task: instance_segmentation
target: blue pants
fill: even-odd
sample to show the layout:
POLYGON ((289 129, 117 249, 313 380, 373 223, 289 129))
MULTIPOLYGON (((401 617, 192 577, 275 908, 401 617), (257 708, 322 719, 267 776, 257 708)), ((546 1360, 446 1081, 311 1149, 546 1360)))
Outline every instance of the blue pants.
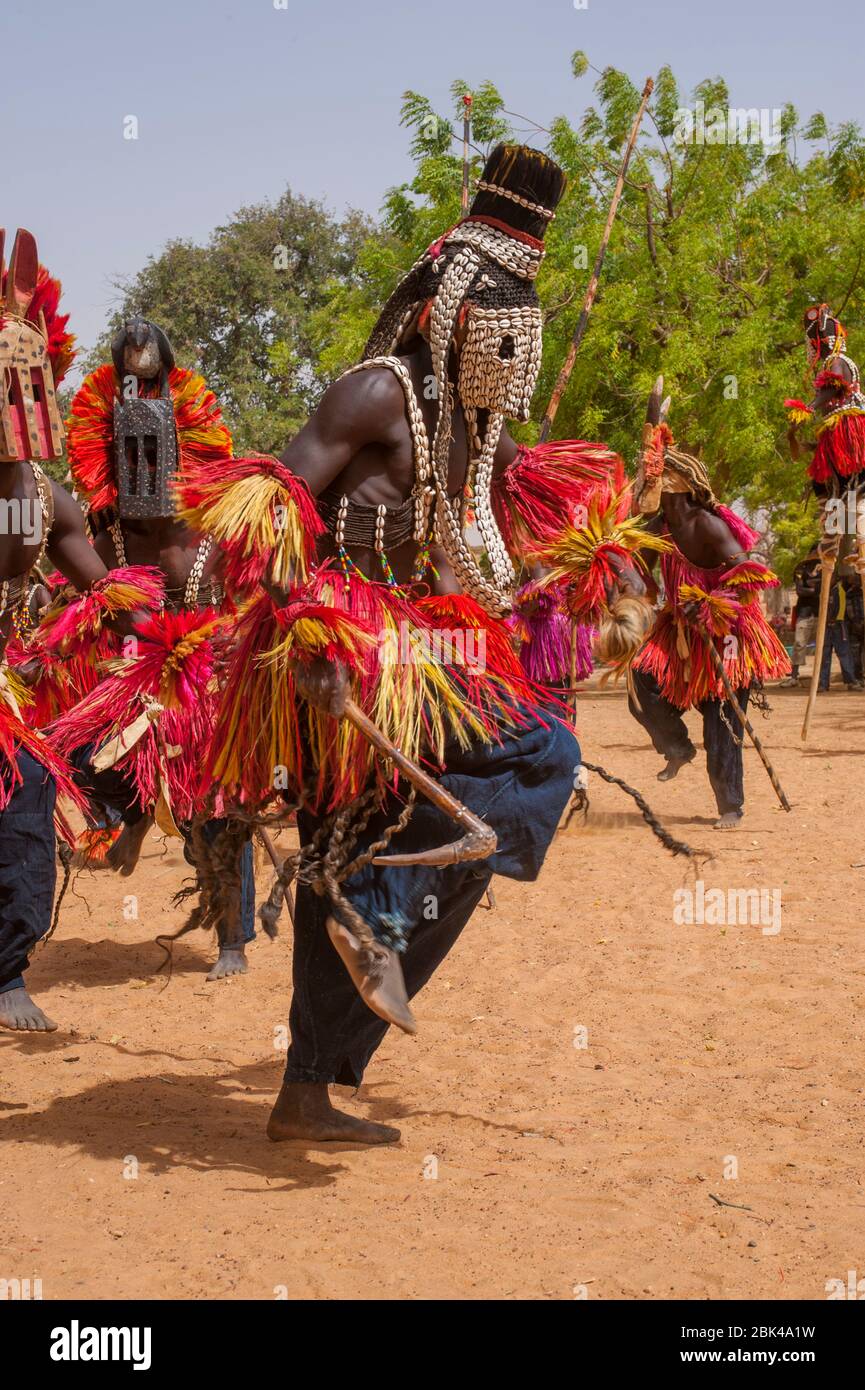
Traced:
MULTIPOLYGON (((533 718, 524 729, 504 737, 500 746, 449 749, 442 784, 497 831, 497 852, 488 859, 440 868, 424 866, 391 869, 369 865, 341 885, 343 893, 380 938, 402 951, 402 964, 409 998, 422 988, 457 940, 495 873, 525 882, 535 880, 572 790, 581 751, 572 733, 553 719, 546 728, 533 718)), ((365 1068, 389 1027, 361 999, 331 942, 324 923, 332 911, 329 901, 301 883, 297 887, 293 961, 293 993, 289 1023, 291 1037, 285 1081, 360 1085, 365 1068)), ((390 842, 391 852, 412 852, 453 841, 460 833, 451 820, 420 795, 407 828, 390 842)), ((401 808, 394 802, 368 826, 355 848, 359 851, 380 836, 382 825, 392 823, 401 808)), ((301 843, 309 843, 319 821, 303 812, 297 817, 301 843)))
MULTIPOLYGON (((709 778, 720 815, 741 810, 744 805, 743 762, 740 725, 728 702, 712 699, 703 702, 697 707, 702 717, 704 744, 709 778)), ((694 750, 681 710, 662 695, 656 679, 646 672, 638 670, 632 673, 636 698, 629 696, 630 712, 650 735, 655 750, 668 759, 686 758, 693 754, 694 750)), ((744 713, 749 699, 749 688, 740 688, 736 693, 738 702, 744 713)))
MULTIPOLYGON (((126 826, 140 822, 145 813, 136 798, 134 790, 120 771, 113 767, 96 773, 90 762, 93 748, 78 749, 71 760, 77 772, 76 780, 85 790, 95 803, 113 815, 119 815, 126 826)), ((255 937, 255 892, 253 855, 251 841, 244 845, 241 860, 241 929, 244 942, 251 942, 255 937)), ((224 819, 211 821, 204 829, 205 838, 212 841, 227 823, 224 819)))
POLYGON ((22 750, 17 754, 17 764, 23 780, 13 791, 7 809, 0 814, 0 993, 23 985, 23 975, 32 949, 50 927, 56 879, 55 835, 53 821, 56 797, 55 782, 41 765, 22 750))
POLYGON ((831 662, 833 651, 837 654, 844 682, 847 686, 856 680, 853 655, 849 645, 846 621, 827 623, 818 689, 825 691, 829 688, 831 669, 831 662))

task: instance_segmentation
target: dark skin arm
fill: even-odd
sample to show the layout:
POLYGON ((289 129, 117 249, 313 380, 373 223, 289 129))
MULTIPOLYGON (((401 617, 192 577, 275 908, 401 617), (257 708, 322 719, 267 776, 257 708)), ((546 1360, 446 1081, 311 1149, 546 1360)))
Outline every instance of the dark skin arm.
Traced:
POLYGON ((54 501, 54 521, 48 541, 47 554, 52 563, 80 592, 107 576, 108 570, 88 540, 80 507, 68 492, 54 481, 52 487, 54 501))
MULTIPOLYGON (((81 511, 77 503, 65 489, 55 482, 52 486, 54 497, 55 515, 47 549, 48 556, 57 569, 70 581, 80 593, 109 575, 109 568, 97 553, 87 536, 81 511)), ((148 617, 145 610, 121 614, 105 623, 106 627, 123 637, 130 635, 136 625, 148 617)))
MULTIPOLYGON (((81 511, 77 503, 61 485, 52 480, 51 484, 54 506, 54 520, 45 552, 53 565, 81 592, 106 577, 109 571, 88 540, 81 511)), ((143 613, 120 615, 111 625, 121 636, 131 632, 133 623, 147 616, 143 613)), ((0 648, 4 648, 11 628, 4 618, 0 639, 0 648)), ((38 555, 38 548, 34 548, 32 554, 27 557, 33 563, 38 555)), ((26 664, 19 669, 26 679, 28 672, 26 664)))

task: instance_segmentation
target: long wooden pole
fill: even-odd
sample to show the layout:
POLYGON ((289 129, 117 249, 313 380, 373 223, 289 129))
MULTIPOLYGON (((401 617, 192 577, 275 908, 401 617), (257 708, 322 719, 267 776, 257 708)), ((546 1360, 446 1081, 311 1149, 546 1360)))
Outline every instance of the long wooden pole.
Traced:
POLYGON ((540 437, 541 442, 547 440, 563 394, 569 381, 597 292, 600 277, 613 225, 621 198, 628 166, 638 137, 639 131, 654 85, 653 79, 649 77, 646 81, 640 105, 631 130, 609 208, 604 230, 583 304, 582 310, 566 357, 558 377, 542 422, 540 437))
POLYGON ((761 742, 741 706, 724 668, 723 661, 715 646, 714 641, 709 633, 702 624, 698 624, 698 628, 709 653, 717 674, 723 685, 727 698, 745 732, 750 738, 764 765, 773 787, 784 810, 790 813, 791 807, 778 778, 761 742))
POLYGON ((821 555, 821 569, 822 575, 814 661, 809 690, 809 694, 801 734, 802 742, 807 741, 812 713, 816 699, 825 640, 832 583, 835 565, 835 553, 821 555))
POLYGON ((468 214, 469 204, 470 139, 473 96, 467 93, 463 97, 464 116, 463 121, 463 163, 461 201, 461 209, 463 217, 468 214))

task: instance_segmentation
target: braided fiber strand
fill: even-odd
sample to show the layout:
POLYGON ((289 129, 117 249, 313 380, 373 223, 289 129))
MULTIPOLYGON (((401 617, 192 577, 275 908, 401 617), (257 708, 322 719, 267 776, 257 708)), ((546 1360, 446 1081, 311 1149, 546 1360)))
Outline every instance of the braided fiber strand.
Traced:
MULTIPOLYGON (((660 841, 674 856, 683 855, 696 862, 703 862, 708 856, 703 852, 697 851, 682 841, 678 840, 669 832, 655 815, 640 793, 621 779, 609 773, 602 767, 583 760, 581 765, 589 771, 596 773, 607 783, 618 787, 633 798, 639 809, 645 822, 660 841)), ((575 805, 571 809, 563 828, 567 828, 574 810, 579 808, 575 805)))

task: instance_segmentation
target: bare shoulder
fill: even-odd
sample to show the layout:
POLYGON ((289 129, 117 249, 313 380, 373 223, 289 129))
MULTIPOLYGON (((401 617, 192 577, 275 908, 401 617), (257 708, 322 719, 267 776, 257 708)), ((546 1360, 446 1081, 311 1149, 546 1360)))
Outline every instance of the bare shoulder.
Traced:
POLYGON ((495 476, 499 476, 512 464, 517 455, 518 447, 505 426, 503 425, 496 449, 493 470, 495 476))
POLYGON ((342 376, 328 387, 318 408, 318 415, 337 415, 360 422, 374 420, 387 420, 404 416, 405 410, 405 397, 404 390, 394 371, 384 366, 377 365, 342 376))
POLYGON ((847 382, 852 383, 855 379, 854 371, 848 359, 842 355, 836 361, 829 369, 832 373, 839 376, 847 382))

